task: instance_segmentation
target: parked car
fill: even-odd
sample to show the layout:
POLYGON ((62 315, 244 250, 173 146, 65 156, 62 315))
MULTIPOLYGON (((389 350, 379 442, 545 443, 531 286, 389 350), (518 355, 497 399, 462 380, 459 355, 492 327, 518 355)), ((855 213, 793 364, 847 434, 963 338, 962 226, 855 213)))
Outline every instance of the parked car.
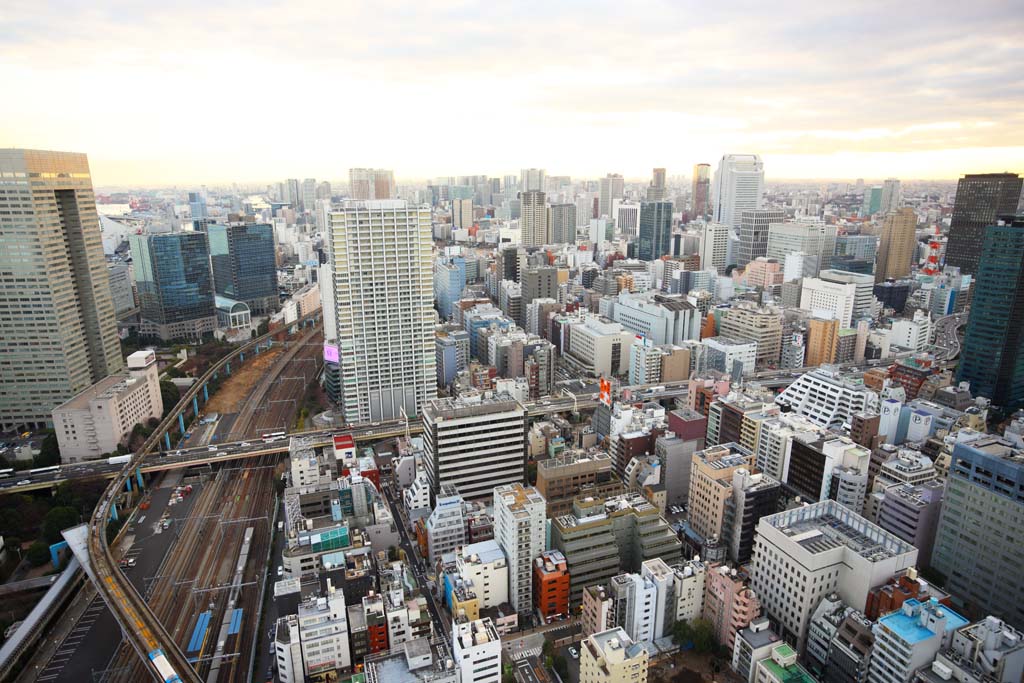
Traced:
POLYGON ((573 647, 569 647, 568 651, 570 655, 573 659, 578 659, 578 654, 577 650, 573 647))

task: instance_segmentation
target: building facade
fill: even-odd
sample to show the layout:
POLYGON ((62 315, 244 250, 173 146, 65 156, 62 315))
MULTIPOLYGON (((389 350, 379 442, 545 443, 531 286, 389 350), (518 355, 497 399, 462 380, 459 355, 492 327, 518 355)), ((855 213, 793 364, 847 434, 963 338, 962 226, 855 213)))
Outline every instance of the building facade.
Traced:
POLYGON ((145 337, 156 337, 165 341, 176 339, 198 340, 213 332, 217 325, 214 285, 210 265, 207 235, 199 232, 129 235, 141 315, 140 334, 145 337))

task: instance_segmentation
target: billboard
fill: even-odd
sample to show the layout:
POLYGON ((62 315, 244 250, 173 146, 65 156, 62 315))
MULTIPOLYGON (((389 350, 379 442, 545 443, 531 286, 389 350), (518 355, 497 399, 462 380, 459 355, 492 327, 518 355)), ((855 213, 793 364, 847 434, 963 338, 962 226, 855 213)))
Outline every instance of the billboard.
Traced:
POLYGON ((339 363, 339 350, 337 346, 329 343, 324 343, 324 358, 325 362, 329 362, 337 364, 339 363))
POLYGON ((601 377, 599 385, 599 399, 605 406, 611 407, 612 403, 611 396, 611 381, 603 377, 601 377))

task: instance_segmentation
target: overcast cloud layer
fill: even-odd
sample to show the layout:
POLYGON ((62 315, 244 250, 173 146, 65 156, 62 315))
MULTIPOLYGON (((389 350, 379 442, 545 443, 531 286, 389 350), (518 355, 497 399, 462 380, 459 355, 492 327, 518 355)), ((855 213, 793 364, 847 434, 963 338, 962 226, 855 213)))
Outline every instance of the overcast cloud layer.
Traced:
POLYGON ((610 171, 645 178, 653 165, 688 176, 695 162, 715 163, 724 152, 761 153, 769 178, 953 178, 964 172, 1024 169, 1024 10, 1019 2, 614 2, 384 2, 28 2, 0 5, 0 81, 4 89, 0 145, 87 151, 96 184, 214 183, 299 177, 344 178, 350 166, 393 167, 400 181, 444 174, 508 174, 526 166, 543 166, 551 173, 593 177, 610 171))

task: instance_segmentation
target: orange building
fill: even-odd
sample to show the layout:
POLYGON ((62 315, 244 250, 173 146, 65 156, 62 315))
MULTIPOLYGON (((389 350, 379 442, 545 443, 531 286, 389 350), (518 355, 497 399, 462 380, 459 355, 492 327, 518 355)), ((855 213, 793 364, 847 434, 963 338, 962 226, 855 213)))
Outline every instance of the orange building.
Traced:
POLYGON ((805 366, 814 367, 835 362, 840 328, 838 319, 830 319, 812 318, 808 323, 808 334, 805 361, 805 366))
POLYGON ((950 596, 924 580, 920 579, 916 568, 910 567, 889 580, 888 582, 869 591, 866 606, 864 613, 868 619, 877 620, 879 616, 901 609, 904 602, 910 599, 916 599, 925 603, 933 597, 941 604, 952 608, 950 596))
POLYGON ((534 604, 547 622, 561 616, 567 616, 569 612, 570 577, 567 567, 567 562, 562 552, 558 550, 551 550, 543 553, 534 560, 533 584, 534 604))

